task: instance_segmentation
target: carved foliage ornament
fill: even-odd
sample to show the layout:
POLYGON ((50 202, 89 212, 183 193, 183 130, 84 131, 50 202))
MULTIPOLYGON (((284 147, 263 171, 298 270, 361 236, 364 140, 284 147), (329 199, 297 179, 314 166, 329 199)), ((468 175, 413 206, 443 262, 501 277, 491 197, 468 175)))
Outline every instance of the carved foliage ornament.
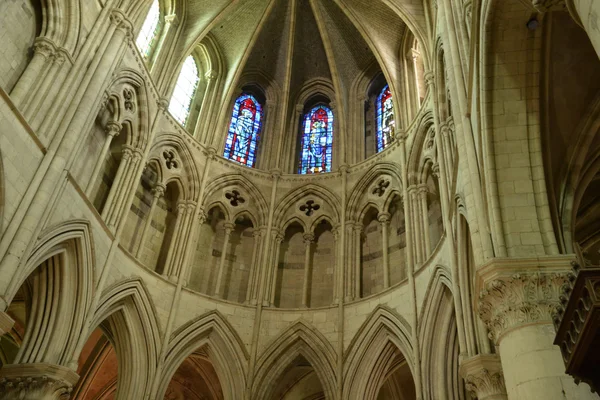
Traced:
POLYGON ((41 376, 39 377, 30 377, 18 378, 20 377, 8 378, 4 377, 0 378, 0 392, 5 394, 9 398, 21 399, 22 398, 41 398, 68 399, 74 387, 68 382, 61 379, 54 379, 47 376, 41 376))
POLYGON ((479 373, 471 373, 465 377, 466 389, 474 395, 474 397, 481 399, 500 394, 505 394, 506 390, 503 376, 501 372, 488 371, 490 370, 483 368, 477 372, 479 373))
POLYGON ((490 332, 489 337, 496 342, 505 331, 516 326, 545 321, 552 322, 552 316, 559 304, 559 297, 561 293, 561 288, 568 280, 568 273, 533 273, 531 274, 515 274, 510 277, 496 279, 488 283, 479 296, 479 314, 490 332))

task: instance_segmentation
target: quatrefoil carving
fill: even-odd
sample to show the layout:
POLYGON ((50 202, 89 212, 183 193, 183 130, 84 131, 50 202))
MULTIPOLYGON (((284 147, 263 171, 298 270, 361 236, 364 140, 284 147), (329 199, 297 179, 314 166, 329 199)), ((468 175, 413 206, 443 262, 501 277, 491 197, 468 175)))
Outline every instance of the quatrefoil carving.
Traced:
POLYGON ((321 206, 314 201, 312 200, 308 200, 305 204, 300 206, 299 208, 301 212, 305 213, 306 216, 311 216, 313 213, 321 208, 321 206))

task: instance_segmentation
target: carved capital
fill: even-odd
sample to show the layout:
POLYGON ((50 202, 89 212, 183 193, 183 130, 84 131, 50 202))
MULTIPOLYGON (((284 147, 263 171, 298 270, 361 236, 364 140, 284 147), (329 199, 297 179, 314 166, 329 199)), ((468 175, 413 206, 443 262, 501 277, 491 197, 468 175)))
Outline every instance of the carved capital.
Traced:
POLYGON ((105 131, 110 137, 118 136, 121 131, 122 127, 121 123, 114 121, 110 121, 106 124, 105 131))
POLYGON ((9 332, 12 328, 15 322, 7 313, 0 311, 0 336, 1 336, 9 332))
POLYGON ((55 55, 56 47, 53 42, 46 38, 38 38, 35 42, 33 46, 34 52, 42 56, 47 59, 49 59, 55 55))
POLYGON ((565 0, 532 0, 533 5, 536 10, 542 13, 554 11, 563 11, 567 9, 565 0))
POLYGON ((235 226, 233 223, 229 222, 225 222, 223 225, 224 229, 226 235, 230 235, 233 230, 234 230, 235 226))
POLYGON ((74 371, 65 367, 48 364, 39 363, 35 364, 15 364, 5 365, 0 372, 0 391, 5 399, 50 399, 54 400, 67 399, 72 391, 79 377, 74 371))
POLYGON ((160 183, 157 183, 152 190, 152 193, 155 198, 160 198, 165 195, 164 194, 166 189, 166 187, 164 184, 160 183))
POLYGON ((545 266, 543 260, 523 260, 530 265, 518 266, 519 260, 506 260, 499 262, 494 262, 478 271, 480 292, 479 297, 479 316, 486 325, 489 331, 489 336, 497 345, 503 334, 517 327, 540 323, 552 323, 552 316, 560 305, 560 299, 563 285, 569 284, 571 272, 568 268, 568 260, 558 257, 546 262, 552 265, 545 266), (558 269, 554 265, 558 260, 562 265, 558 269))
POLYGON ((378 214, 377 218, 380 223, 385 224, 389 223, 390 221, 391 216, 389 213, 385 212, 382 212, 378 214))
POLYGON ((310 245, 314 242, 315 238, 315 235, 311 233, 305 233, 303 236, 305 246, 306 245, 310 245))
POLYGON ((460 366, 460 373, 465 381, 467 390, 475 397, 479 400, 494 399, 507 399, 506 389, 500 360, 497 355, 489 354, 485 355, 479 355, 463 361, 460 366))

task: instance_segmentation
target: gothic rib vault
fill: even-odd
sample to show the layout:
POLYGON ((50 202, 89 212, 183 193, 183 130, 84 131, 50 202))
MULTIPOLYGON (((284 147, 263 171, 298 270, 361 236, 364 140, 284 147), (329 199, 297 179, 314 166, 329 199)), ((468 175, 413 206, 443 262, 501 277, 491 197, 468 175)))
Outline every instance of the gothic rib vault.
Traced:
POLYGON ((206 399, 215 400, 420 399, 596 399, 589 387, 567 375, 553 326, 564 290, 573 281, 572 260, 584 266, 599 264, 598 145, 600 73, 599 3, 588 0, 67 0, 58 2, 15 0, 0 5, 0 399, 206 399))

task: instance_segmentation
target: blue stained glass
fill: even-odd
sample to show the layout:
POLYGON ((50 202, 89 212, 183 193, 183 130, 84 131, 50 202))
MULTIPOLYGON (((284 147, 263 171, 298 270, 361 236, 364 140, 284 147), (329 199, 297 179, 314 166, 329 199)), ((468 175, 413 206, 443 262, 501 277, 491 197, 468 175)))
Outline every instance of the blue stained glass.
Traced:
POLYGON ((310 112, 305 115, 302 135, 299 172, 301 174, 308 174, 330 172, 332 167, 333 131, 333 113, 326 105, 320 105, 313 108, 310 112))
POLYGON ((236 101, 234 105, 232 118, 225 146, 224 157, 249 167, 254 167, 257 147, 260 136, 262 124, 262 107, 255 97, 249 94, 242 94, 236 101))
POLYGON ((393 103, 392 95, 388 85, 386 85, 381 92, 377 99, 376 110, 377 108, 377 151, 379 152, 386 148, 394 139, 395 129, 395 123, 393 103))

